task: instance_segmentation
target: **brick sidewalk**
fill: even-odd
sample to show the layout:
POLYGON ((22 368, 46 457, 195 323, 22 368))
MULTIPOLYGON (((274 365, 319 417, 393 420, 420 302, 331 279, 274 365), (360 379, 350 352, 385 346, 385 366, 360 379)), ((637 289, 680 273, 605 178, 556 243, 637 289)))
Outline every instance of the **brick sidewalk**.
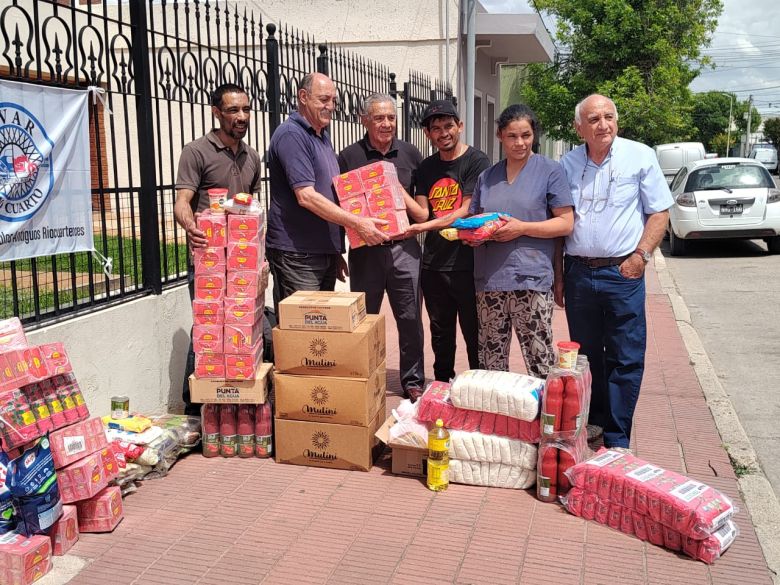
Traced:
MULTIPOLYGON (((742 533, 724 556, 711 567, 568 514, 558 505, 537 502, 532 492, 454 485, 435 495, 419 480, 389 474, 389 450, 369 473, 328 470, 276 464, 273 460, 205 459, 195 453, 178 462, 166 479, 143 482, 137 492, 125 499, 125 519, 113 534, 84 534, 71 553, 90 562, 70 583, 74 585, 277 584, 457 583, 588 584, 769 584, 773 583, 748 514, 740 500, 735 477, 676 326, 668 298, 662 294, 654 271, 648 270, 648 337, 647 366, 636 418, 632 445, 641 458, 705 481, 729 495, 742 509, 735 519, 742 533)), ((399 402, 396 331, 388 312, 388 410, 399 402)), ((563 311, 555 310, 557 340, 567 337, 563 311)), ((522 371, 519 347, 514 342, 510 364, 514 371, 522 371)), ((462 354, 457 367, 466 369, 462 354)), ((430 349, 426 370, 431 371, 430 349)))

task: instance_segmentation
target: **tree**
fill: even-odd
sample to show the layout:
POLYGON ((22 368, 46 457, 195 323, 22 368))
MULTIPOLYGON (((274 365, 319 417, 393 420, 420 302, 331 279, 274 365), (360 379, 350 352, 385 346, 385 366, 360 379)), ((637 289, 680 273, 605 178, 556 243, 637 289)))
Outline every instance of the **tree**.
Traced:
POLYGON ((566 52, 558 57, 553 65, 529 65, 529 81, 523 88, 524 101, 533 107, 551 137, 577 141, 572 124, 574 105, 590 93, 603 93, 615 100, 620 118, 621 135, 651 144, 690 138, 693 133, 691 94, 687 86, 708 63, 700 49, 708 44, 722 8, 721 0, 534 0, 534 7, 555 16, 558 24, 556 39, 566 52))
POLYGON ((780 118, 769 118, 764 123, 764 135, 775 147, 780 149, 780 118))
MULTIPOLYGON (((693 95, 692 121, 698 132, 695 137, 707 146, 708 151, 725 152, 725 147, 730 121, 734 119, 734 104, 738 102, 734 95, 716 91, 711 91, 693 95), (722 134, 723 136, 723 151, 716 147, 713 141, 722 134)), ((737 137, 736 133, 732 131, 732 145, 737 137)))
POLYGON ((727 147, 727 142, 730 149, 734 147, 734 136, 729 137, 726 133, 721 133, 716 135, 709 141, 708 152, 715 152, 720 156, 728 156, 727 147))

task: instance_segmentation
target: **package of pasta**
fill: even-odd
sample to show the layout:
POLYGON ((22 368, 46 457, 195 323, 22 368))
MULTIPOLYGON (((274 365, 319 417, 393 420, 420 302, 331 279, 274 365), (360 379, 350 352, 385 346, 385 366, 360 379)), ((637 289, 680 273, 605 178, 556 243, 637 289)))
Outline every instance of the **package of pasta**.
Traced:
POLYGON ((451 384, 435 381, 429 384, 421 398, 416 403, 416 411, 415 415, 418 420, 425 423, 434 423, 438 418, 442 419, 446 428, 467 431, 478 431, 485 434, 491 434, 536 444, 540 438, 540 429, 538 421, 527 421, 501 414, 456 407, 453 403, 450 396, 451 384))
POLYGON ((508 222, 509 216, 505 214, 494 213, 479 214, 465 218, 459 218, 452 223, 451 228, 457 229, 458 239, 465 241, 478 242, 490 240, 497 230, 502 227, 508 222))
POLYGON ((460 408, 504 415, 526 421, 532 421, 537 418, 539 411, 539 402, 544 386, 544 380, 523 374, 509 372, 474 369, 465 371, 457 375, 452 381, 450 395, 453 404, 460 408))
POLYGON ((627 453, 603 449, 594 457, 567 470, 571 484, 584 490, 598 495, 602 500, 621 504, 665 526, 694 539, 703 539, 719 529, 723 523, 734 515, 737 509, 728 497, 710 486, 675 472, 661 468, 627 453))
POLYGON ((702 539, 695 539, 662 525, 646 515, 642 515, 626 506, 600 498, 597 494, 575 487, 560 499, 566 509, 574 515, 589 520, 593 520, 623 533, 674 551, 683 553, 695 559, 711 564, 720 557, 733 542, 740 532, 732 519, 727 519, 713 532, 702 539))
POLYGON ((591 390, 590 384, 589 367, 586 360, 573 369, 551 368, 547 377, 543 394, 540 416, 541 434, 544 439, 563 440, 571 440, 582 432, 586 427, 588 418, 591 390))

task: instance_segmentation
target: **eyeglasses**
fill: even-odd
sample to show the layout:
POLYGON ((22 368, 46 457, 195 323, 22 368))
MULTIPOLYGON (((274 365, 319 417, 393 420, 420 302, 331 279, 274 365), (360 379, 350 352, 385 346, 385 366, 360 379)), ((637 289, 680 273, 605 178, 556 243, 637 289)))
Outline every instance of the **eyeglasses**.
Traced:
MULTIPOLYGON (((590 198, 580 197, 580 204, 577 209, 582 215, 586 215, 592 211, 597 214, 603 212, 607 206, 612 192, 616 183, 616 177, 612 167, 612 157, 611 154, 607 170, 608 183, 605 191, 603 188, 603 181, 599 181, 599 195, 603 191, 604 197, 596 197, 596 179, 600 174, 600 169, 597 169, 594 176, 593 185, 590 198)), ((587 160, 579 182, 579 192, 581 196, 584 192, 584 182, 587 166, 587 160)))

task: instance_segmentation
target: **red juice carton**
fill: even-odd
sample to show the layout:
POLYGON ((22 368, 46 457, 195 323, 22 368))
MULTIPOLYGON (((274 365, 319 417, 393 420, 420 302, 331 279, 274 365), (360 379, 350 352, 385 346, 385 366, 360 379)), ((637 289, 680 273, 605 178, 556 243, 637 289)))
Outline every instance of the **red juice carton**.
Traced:
POLYGON ((193 315, 215 315, 223 310, 223 303, 220 301, 195 299, 192 302, 193 315))
POLYGON ((75 404, 77 413, 77 420, 86 420, 89 416, 89 411, 82 392, 78 383, 73 373, 69 373, 62 376, 65 380, 68 387, 68 390, 75 404))
POLYGON ((24 393, 17 388, 0 394, 0 436, 5 451, 18 447, 35 439, 42 435, 31 407, 24 393))
POLYGON ((364 191, 363 183, 358 170, 354 170, 336 176, 332 179, 336 194, 339 200, 350 198, 364 191))
POLYGON ((369 210, 372 216, 383 211, 392 209, 399 210, 405 210, 406 206, 401 188, 397 186, 386 186, 386 187, 375 189, 366 193, 366 197, 369 210))
POLYGON ((345 228, 346 235, 351 249, 353 249, 361 247, 366 245, 366 243, 358 233, 358 232, 353 229, 349 228, 345 228))
POLYGON ((193 260, 195 275, 204 274, 225 273, 225 251, 224 247, 209 247, 205 248, 193 248, 193 260))
POLYGON ((225 297, 224 302, 225 324, 253 324, 261 318, 264 305, 264 298, 237 298, 225 297))
POLYGON ((47 535, 35 535, 27 537, 15 532, 9 532, 0 536, 0 582, 4 585, 29 585, 40 578, 50 570, 52 549, 51 540, 47 535))
POLYGON ((227 218, 227 243, 259 243, 264 235, 263 217, 260 215, 240 215, 230 214, 227 218))
POLYGON ((246 355, 254 352, 258 342, 262 342, 262 329, 263 321, 260 319, 252 324, 225 324, 224 329, 224 354, 241 354, 246 355))
POLYGON ((54 373, 50 372, 39 346, 32 346, 22 350, 24 358, 27 364, 27 373, 29 378, 34 382, 46 379, 52 376, 54 373))
POLYGON ((193 313, 193 325, 213 325, 219 326, 224 325, 225 319, 225 314, 223 309, 221 309, 214 313, 205 313, 201 314, 197 313, 193 313))
POLYGON ((387 187, 396 186, 401 186, 396 175, 379 175, 367 179, 363 181, 364 188, 366 192, 387 187))
POLYGON ((20 320, 17 316, 12 318, 0 320, 0 353, 12 349, 22 349, 29 346, 20 320))
POLYGON ((45 400, 50 413, 52 422, 54 429, 58 429, 64 427, 68 422, 64 414, 64 409, 51 379, 40 381, 38 384, 44 395, 45 400))
POLYGON ((121 492, 119 486, 108 486, 91 498, 76 503, 79 529, 81 533, 96 532, 109 532, 114 530, 124 516, 121 492))
POLYGON ((247 380, 256 378, 260 364, 262 364, 263 343, 261 338, 256 345, 252 353, 246 354, 225 354, 225 374, 224 378, 227 380, 247 380))
POLYGON ((224 331, 222 326, 216 325, 193 325, 192 337, 193 349, 196 354, 201 353, 206 353, 219 354, 224 353, 224 331))
POLYGON ((118 475, 119 470, 112 448, 107 447, 95 452, 80 460, 57 471, 57 477, 60 494, 63 503, 70 503, 91 498, 107 486, 109 482, 118 475))
POLYGON ((52 551, 54 556, 61 556, 66 554, 74 545, 78 540, 79 536, 79 532, 77 516, 77 508, 73 505, 63 505, 63 511, 61 516, 50 529, 48 533, 52 543, 52 551))
POLYGON ((373 215, 373 217, 386 220, 389 223, 378 226, 378 229, 388 235, 391 239, 404 234, 409 228, 408 218, 405 211, 391 209, 379 212, 373 215))
POLYGON ((35 417, 37 426, 42 434, 53 430, 54 426, 52 421, 50 412, 43 393, 36 382, 21 388, 27 399, 33 413, 35 417))
POLYGON ((264 252, 259 243, 245 242, 230 242, 227 247, 226 265, 228 270, 258 270, 261 265, 264 252))
POLYGON ((396 167, 391 163, 384 161, 379 161, 364 166, 357 169, 359 173, 361 181, 363 184, 374 179, 379 176, 388 176, 397 179, 397 174, 396 167))
MULTIPOLYGON (((62 414, 67 424, 77 421, 79 416, 75 401, 71 394, 71 387, 66 379, 65 375, 58 375, 51 378, 49 382, 52 386, 51 390, 60 403, 62 410, 62 414)), ((54 397, 49 395, 49 402, 54 403, 54 397)))
POLYGON ((58 342, 49 344, 43 344, 39 346, 43 359, 46 363, 51 375, 66 373, 72 371, 71 363, 62 343, 58 342))
POLYGON ((365 194, 360 194, 340 201, 341 207, 350 213, 362 217, 368 217, 370 214, 368 203, 365 194))
POLYGON ((205 300, 215 300, 213 299, 203 298, 197 296, 197 292, 200 290, 211 291, 222 291, 225 287, 226 277, 224 273, 218 274, 206 274, 196 275, 194 279, 194 286, 196 294, 196 299, 205 300))
POLYGON ((198 215, 196 222, 197 227, 204 233, 207 240, 208 247, 213 248, 220 248, 226 246, 226 233, 227 221, 224 213, 217 213, 206 211, 198 215))
POLYGON ((249 270, 229 271, 227 274, 226 297, 234 298, 256 298, 263 295, 266 290, 262 286, 262 268, 259 270, 249 270))
POLYGON ((194 373, 196 378, 201 379, 224 379, 226 371, 225 368, 225 356, 221 353, 212 354, 200 353, 195 353, 195 366, 194 373))
POLYGON ((36 381, 33 376, 28 373, 29 365, 23 349, 10 349, 1 354, 3 358, 3 371, 2 378, 3 384, 9 388, 17 388, 36 381))
POLYGON ((64 467, 89 455, 108 446, 102 421, 99 417, 94 417, 52 432, 49 437, 54 464, 56 469, 64 467))

